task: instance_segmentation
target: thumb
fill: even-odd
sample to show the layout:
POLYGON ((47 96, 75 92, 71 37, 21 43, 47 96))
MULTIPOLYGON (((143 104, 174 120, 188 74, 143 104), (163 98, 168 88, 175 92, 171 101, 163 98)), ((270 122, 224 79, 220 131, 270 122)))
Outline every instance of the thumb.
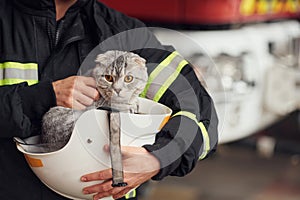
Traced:
MULTIPOLYGON (((141 147, 125 146, 121 146, 121 152, 123 157, 129 157, 138 152, 138 149, 142 148, 141 147)), ((108 153, 110 152, 110 146, 109 144, 105 144, 103 147, 103 150, 108 153)))
POLYGON ((139 156, 146 154, 144 153, 148 153, 148 152, 145 148, 141 147, 129 146, 122 146, 121 149, 122 154, 126 159, 126 157, 139 156))

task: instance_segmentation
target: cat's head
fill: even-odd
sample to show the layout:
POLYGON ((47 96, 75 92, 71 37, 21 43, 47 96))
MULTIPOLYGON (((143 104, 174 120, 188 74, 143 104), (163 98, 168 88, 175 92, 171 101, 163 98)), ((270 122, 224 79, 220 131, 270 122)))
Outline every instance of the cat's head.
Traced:
POLYGON ((97 88, 102 97, 107 101, 119 103, 129 103, 136 99, 137 96, 143 91, 148 79, 147 69, 145 63, 147 62, 143 58, 136 54, 129 52, 123 51, 111 50, 97 56, 96 61, 96 66, 93 71, 93 76, 96 80, 97 88))

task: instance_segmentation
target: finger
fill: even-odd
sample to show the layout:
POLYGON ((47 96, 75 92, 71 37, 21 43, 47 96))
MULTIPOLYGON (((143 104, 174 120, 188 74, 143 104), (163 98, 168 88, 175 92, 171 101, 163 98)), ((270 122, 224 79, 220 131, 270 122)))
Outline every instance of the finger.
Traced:
POLYGON ((90 98, 92 97, 87 96, 79 91, 75 91, 74 96, 75 101, 77 101, 81 103, 81 104, 85 106, 89 106, 93 104, 92 103, 94 102, 94 99, 90 98))
POLYGON ((100 97, 99 93, 96 88, 91 87, 87 85, 78 85, 77 87, 78 91, 92 99, 95 100, 100 97))
POLYGON ((103 193, 99 193, 93 196, 93 200, 98 200, 102 198, 111 196, 111 193, 109 192, 101 192, 103 193))
MULTIPOLYGON (((125 195, 127 192, 131 190, 131 188, 127 187, 126 188, 122 187, 116 187, 111 190, 104 192, 99 192, 98 194, 94 195, 94 199, 99 199, 104 197, 113 196, 119 194, 120 197, 121 195, 121 197, 125 195)), ((116 199, 115 197, 114 199, 116 199)))
POLYGON ((100 193, 98 194, 105 193, 113 193, 110 191, 114 188, 111 186, 112 182, 113 181, 105 181, 105 182, 98 184, 97 184, 83 188, 83 194, 87 194, 100 193))
POLYGON ((141 147, 127 146, 122 146, 121 148, 122 156, 125 158, 134 156, 138 156, 138 155, 140 156, 145 154, 146 152, 147 154, 147 150, 146 149, 141 147))
POLYGON ((82 103, 78 101, 74 101, 71 107, 76 110, 83 110, 87 107, 86 106, 82 104, 82 103))
POLYGON ((81 81, 85 83, 85 85, 90 86, 94 88, 96 88, 96 82, 94 78, 90 77, 88 77, 80 76, 81 81))
POLYGON ((118 199, 124 197, 129 191, 130 193, 131 188, 125 188, 125 189, 121 191, 116 194, 113 195, 114 200, 115 199, 118 199))
MULTIPOLYGON (((134 147, 132 148, 129 146, 121 146, 121 151, 123 158, 126 158, 132 156, 133 152, 134 148, 135 149, 134 147)), ((110 152, 110 148, 109 144, 105 144, 103 148, 104 151, 109 153, 110 152)))
POLYGON ((129 146, 121 146, 121 152, 124 157, 130 156, 131 154, 132 151, 133 153, 133 148, 129 146))
POLYGON ((98 101, 100 98, 100 93, 97 91, 96 95, 94 99, 96 101, 98 101))
POLYGON ((111 179, 112 177, 112 171, 111 169, 108 169, 104 170, 97 172, 92 173, 84 175, 81 177, 81 181, 86 182, 98 180, 104 180, 111 179))
POLYGON ((95 82, 93 78, 89 77, 79 77, 75 84, 76 86, 76 90, 77 90, 87 96, 94 100, 96 100, 100 96, 98 91, 97 91, 95 82))
POLYGON ((105 144, 103 148, 103 150, 108 153, 109 153, 110 149, 109 148, 109 144, 105 144))

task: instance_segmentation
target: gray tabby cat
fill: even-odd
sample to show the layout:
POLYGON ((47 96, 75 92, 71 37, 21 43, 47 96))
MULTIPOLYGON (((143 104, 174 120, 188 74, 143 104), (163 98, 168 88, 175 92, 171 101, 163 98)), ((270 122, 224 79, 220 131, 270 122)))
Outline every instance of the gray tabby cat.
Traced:
MULTIPOLYGON (((110 108, 108 114, 110 129, 110 150, 113 172, 113 186, 123 186, 127 184, 123 182, 122 160, 120 146, 120 117, 118 111, 123 112, 138 113, 138 102, 137 97, 143 90, 146 84, 148 78, 147 69, 145 65, 145 60, 136 54, 129 52, 113 50, 98 55, 95 61, 96 65, 92 72, 92 76, 96 79, 96 86, 101 96, 100 100, 94 103, 96 108, 101 107, 110 108)), ((58 106, 50 109, 43 117, 42 125, 41 142, 46 143, 50 151, 54 151, 63 147, 69 140, 76 121, 84 111, 75 110, 58 106)), ((93 105, 86 110, 93 108, 93 105)))

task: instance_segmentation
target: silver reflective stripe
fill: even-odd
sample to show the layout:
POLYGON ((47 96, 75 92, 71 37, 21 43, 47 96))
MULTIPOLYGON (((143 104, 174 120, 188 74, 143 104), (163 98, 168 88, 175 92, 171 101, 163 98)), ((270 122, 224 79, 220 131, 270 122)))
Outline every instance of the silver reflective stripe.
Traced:
POLYGON ((0 85, 7 85, 14 84, 26 81, 30 85, 34 84, 38 82, 38 65, 35 63, 28 63, 8 62, 3 62, 5 63, 0 63, 0 85))
POLYGON ((185 60, 184 60, 176 51, 171 54, 156 67, 149 76, 147 84, 144 90, 140 96, 142 97, 146 97, 150 99, 152 99, 157 102, 162 97, 165 92, 178 76, 180 72, 183 68, 185 66, 189 63, 185 60))
POLYGON ((6 68, 2 70, 0 70, 0 79, 10 78, 27 80, 36 80, 37 78, 37 71, 34 69, 24 70, 20 69, 6 68))

